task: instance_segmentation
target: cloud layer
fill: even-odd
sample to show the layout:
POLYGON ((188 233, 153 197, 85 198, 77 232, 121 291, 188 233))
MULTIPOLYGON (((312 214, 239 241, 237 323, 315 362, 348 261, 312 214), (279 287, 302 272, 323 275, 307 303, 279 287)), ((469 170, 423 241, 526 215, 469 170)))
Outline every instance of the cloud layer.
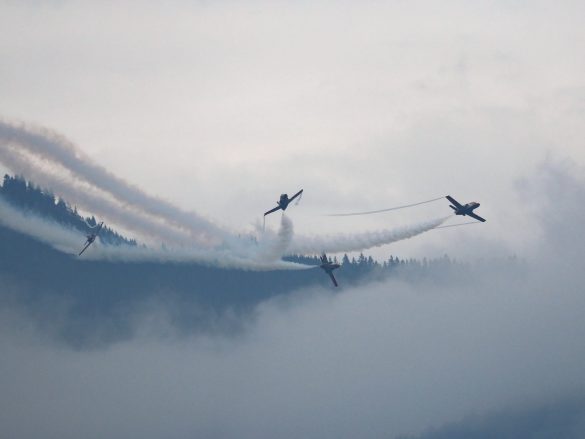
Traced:
MULTIPOLYGON (((585 392, 585 332, 583 284, 583 258, 566 258, 562 255, 583 255, 583 234, 571 235, 571 229, 556 229, 554 221, 543 223, 543 234, 536 240, 535 253, 523 261, 498 261, 446 269, 434 277, 417 280, 390 280, 347 289, 338 295, 318 288, 259 305, 255 319, 244 324, 246 331, 230 336, 181 334, 168 325, 163 305, 128 317, 135 319, 139 337, 98 350, 70 351, 57 341, 43 338, 28 321, 5 309, 0 340, 3 355, 0 361, 2 385, 0 424, 9 437, 125 437, 129 436, 183 438, 189 437, 310 438, 390 437, 425 434, 428 429, 459 421, 469 414, 524 410, 585 392)), ((566 194, 582 193, 585 182, 568 166, 551 162, 524 181, 522 190, 539 194, 539 198, 527 198, 525 202, 545 219, 550 204, 569 209, 576 225, 585 220, 585 208, 574 209, 577 200, 567 197, 567 203, 555 203, 556 187, 566 194)), ((581 416, 571 428, 582 433, 581 416)))

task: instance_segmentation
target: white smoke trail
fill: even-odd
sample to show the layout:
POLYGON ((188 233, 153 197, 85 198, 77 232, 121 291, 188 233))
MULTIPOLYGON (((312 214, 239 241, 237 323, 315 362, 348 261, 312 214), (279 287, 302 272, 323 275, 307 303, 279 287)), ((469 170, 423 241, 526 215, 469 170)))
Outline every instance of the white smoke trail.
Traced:
POLYGON ((378 231, 352 234, 329 235, 319 236, 300 236, 296 235, 289 247, 289 254, 312 254, 324 252, 336 253, 343 252, 359 251, 411 238, 433 229, 439 226, 451 216, 437 219, 424 223, 412 226, 407 226, 391 230, 387 229, 378 231))
MULTIPOLYGON (((99 216, 112 219, 124 227, 175 245, 186 241, 181 229, 186 230, 192 238, 206 244, 216 244, 215 249, 220 250, 233 243, 235 238, 209 221, 193 213, 184 211, 163 200, 151 196, 114 175, 101 166, 95 164, 68 140, 50 131, 19 126, 0 121, 0 159, 41 184, 45 184, 58 191, 72 202, 88 207, 99 216), (22 150, 56 167, 63 167, 76 179, 89 187, 82 190, 66 184, 63 180, 45 171, 33 161, 29 163, 17 152, 22 150), (95 191, 106 192, 119 203, 97 195, 95 191), (165 224, 159 223, 140 214, 153 216, 165 224), (174 230, 167 225, 178 227, 174 230)), ((270 234, 263 236, 263 242, 255 249, 249 245, 230 249, 232 254, 248 258, 252 252, 257 260, 273 261, 285 254, 301 254, 327 252, 358 251, 413 237, 439 226, 445 219, 436 220, 425 224, 393 230, 386 230, 357 234, 319 237, 298 237, 291 241, 293 232, 292 223, 283 215, 279 235, 270 241, 270 234)))
MULTIPOLYGON (((70 202, 87 209, 102 219, 116 223, 149 239, 158 238, 166 245, 164 250, 142 247, 122 246, 118 247, 102 246, 96 241, 90 252, 84 254, 84 259, 101 259, 126 261, 193 262, 221 267, 227 267, 249 270, 304 269, 303 265, 282 261, 280 259, 292 237, 292 222, 284 216, 279 232, 274 239, 266 239, 259 245, 241 245, 237 248, 222 247, 203 250, 194 248, 189 243, 189 232, 179 229, 174 229, 153 219, 142 213, 131 210, 134 206, 124 206, 98 192, 100 188, 86 185, 81 186, 62 176, 48 170, 56 171, 55 166, 42 166, 35 158, 30 156, 31 150, 24 148, 26 154, 20 149, 22 143, 9 142, 4 138, 4 142, 0 141, 0 160, 15 172, 25 175, 36 183, 48 187, 70 202)), ((50 232, 43 228, 37 227, 23 220, 20 230, 68 253, 75 253, 81 241, 81 237, 69 241, 70 246, 56 245, 52 236, 60 236, 59 224, 53 223, 50 232)), ((234 237, 226 236, 228 242, 235 242, 234 237)), ((73 179, 79 178, 79 174, 74 174, 73 179)), ((5 225, 14 225, 15 220, 5 225)), ((37 217, 35 220, 46 222, 37 217)), ((54 164, 60 166, 62 162, 54 164)))
POLYGON ((105 260, 115 262, 147 262, 170 263, 194 263, 205 266, 228 269, 236 269, 250 271, 295 270, 302 270, 314 267, 291 262, 283 261, 279 259, 273 260, 259 260, 237 255, 229 250, 209 250, 181 248, 167 248, 155 249, 147 247, 95 245, 84 254, 84 260, 105 260))
MULTIPOLYGON (((237 269, 251 271, 287 270, 301 270, 313 267, 277 259, 269 260, 260 260, 249 257, 236 255, 228 249, 224 250, 207 250, 192 248, 154 248, 143 246, 135 246, 123 245, 119 246, 101 245, 98 238, 79 260, 84 261, 104 260, 114 262, 127 262, 194 263, 213 267, 237 269)), ((52 247, 77 259, 77 252, 82 248, 86 238, 82 233, 58 223, 40 218, 32 213, 23 212, 4 200, 0 196, 0 225, 32 237, 52 247)))
POLYGON ((45 129, 33 129, 22 125, 15 125, 0 120, 0 143, 16 145, 41 158, 57 163, 66 168, 78 178, 104 191, 109 193, 122 203, 158 217, 171 224, 189 229, 194 237, 207 244, 221 242, 225 236, 226 232, 207 220, 193 212, 187 212, 162 199, 151 196, 120 178, 116 176, 101 166, 96 164, 78 148, 64 137, 45 129))
POLYGON ((284 256, 293 238, 294 230, 292 221, 283 213, 281 217, 281 223, 278 232, 275 234, 268 231, 262 233, 262 238, 258 246, 256 253, 257 260, 270 261, 278 260, 284 256))
POLYGON ((48 172, 18 151, 9 146, 0 143, 0 160, 13 171, 26 176, 37 184, 47 187, 69 202, 87 210, 110 223, 114 222, 126 229, 137 233, 147 240, 157 240, 161 242, 179 245, 189 241, 189 236, 186 232, 171 228, 144 215, 124 208, 114 201, 99 195, 93 188, 85 188, 52 173, 48 172))
POLYGON ((81 233, 73 229, 66 228, 54 222, 45 220, 30 213, 26 213, 17 209, 0 197, 0 224, 11 229, 34 238, 49 245, 62 252, 72 254, 79 250, 80 245, 84 242, 85 236, 81 233))

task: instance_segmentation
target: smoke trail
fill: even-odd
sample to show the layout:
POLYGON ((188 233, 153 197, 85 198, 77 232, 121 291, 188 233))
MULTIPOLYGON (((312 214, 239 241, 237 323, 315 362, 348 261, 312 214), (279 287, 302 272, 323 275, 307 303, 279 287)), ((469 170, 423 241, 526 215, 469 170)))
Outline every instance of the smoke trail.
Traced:
POLYGON ((473 222, 468 222, 450 225, 446 225, 437 227, 434 229, 440 229, 454 227, 469 225, 480 224, 482 223, 477 221, 471 221, 473 222))
POLYGON ((281 222, 280 227, 276 235, 269 232, 264 232, 257 251, 257 259, 267 261, 273 261, 282 258, 285 254, 292 240, 294 232, 293 222, 283 213, 281 217, 281 222))
MULTIPOLYGON (((311 267, 296 263, 283 261, 277 258, 269 260, 260 260, 244 255, 235 255, 229 250, 205 250, 193 248, 151 248, 143 246, 130 246, 126 245, 116 246, 101 245, 98 238, 84 254, 80 261, 89 261, 104 260, 114 262, 124 262, 195 263, 208 266, 253 271, 286 270, 303 270, 311 267)), ((31 213, 25 213, 11 205, 0 197, 0 225, 32 237, 46 244, 63 253, 76 257, 77 253, 82 247, 86 237, 81 233, 73 229, 68 228, 56 222, 43 219, 31 213)))
POLYGON ((362 212, 348 213, 328 214, 324 216, 327 216, 337 217, 348 216, 367 215, 385 212, 402 209, 416 206, 433 202, 444 199, 444 197, 439 197, 433 199, 412 204, 405 205, 394 207, 379 210, 362 212))
POLYGON ((194 237, 207 244, 211 242, 215 243, 225 237, 225 231, 193 212, 186 212, 162 199, 151 196, 120 178, 116 176, 101 166, 93 163, 90 158, 64 137, 45 129, 38 129, 34 130, 23 125, 16 126, 0 120, 0 141, 16 145, 44 159, 57 163, 66 168, 79 179, 84 181, 111 194, 122 203, 161 218, 170 224, 186 228, 192 232, 194 237))
POLYGON ((302 270, 314 267, 292 262, 283 261, 279 259, 273 260, 260 260, 237 255, 228 250, 213 250, 207 251, 199 249, 174 248, 156 249, 146 247, 94 245, 88 252, 84 254, 84 260, 105 260, 113 262, 128 262, 193 263, 211 267, 227 269, 236 269, 250 271, 295 270, 302 270))
POLYGON ((297 235, 289 247, 289 254, 312 254, 324 252, 329 252, 333 253, 342 252, 359 251, 411 238, 418 235, 433 229, 439 226, 451 216, 449 216, 417 225, 404 227, 392 230, 384 230, 373 232, 367 232, 356 234, 348 234, 317 236, 310 237, 297 235))
MULTIPOLYGON (((146 216, 132 209, 141 207, 134 204, 120 203, 119 198, 111 199, 107 197, 108 193, 99 193, 102 187, 94 185, 73 169, 69 168, 71 157, 65 154, 56 156, 59 161, 54 161, 55 151, 50 155, 44 154, 42 147, 57 148, 56 151, 61 153, 69 147, 69 153, 76 153, 72 146, 66 143, 59 145, 58 141, 67 142, 61 139, 48 138, 22 129, 16 129, 0 122, 0 160, 13 170, 26 176, 39 184, 50 188, 69 201, 91 211, 102 219, 116 223, 147 238, 158 238, 165 244, 166 250, 161 251, 148 248, 118 247, 112 248, 95 243, 90 254, 84 254, 84 259, 103 259, 133 261, 138 260, 179 261, 192 261, 215 266, 257 270, 280 269, 304 269, 303 265, 279 261, 291 240, 293 231, 292 222, 284 216, 278 235, 273 239, 265 239, 262 246, 240 246, 239 251, 223 246, 213 252, 209 249, 202 251, 188 247, 189 237, 193 227, 186 228, 184 223, 173 221, 159 215, 158 219, 184 227, 180 229, 173 229, 147 216, 153 212, 148 210, 146 216), (65 166, 69 177, 86 184, 86 188, 73 183, 67 178, 48 171, 47 167, 38 162, 39 159, 52 162, 51 171, 59 171, 55 166, 65 166)), ((35 228, 30 226, 27 233, 53 245, 53 240, 34 232, 35 228)), ((66 248, 69 254, 79 246, 76 239, 74 244, 66 248)), ((224 242, 234 242, 234 237, 226 234, 224 242)), ((64 246, 58 246, 62 251, 64 246)))
POLYGON ((98 195, 90 188, 83 189, 69 181, 47 172, 15 150, 10 147, 0 144, 0 160, 13 171, 27 176, 37 184, 50 188, 71 203, 75 204, 88 210, 99 217, 104 219, 108 222, 113 222, 128 230, 136 232, 150 240, 157 237, 160 241, 179 245, 188 241, 189 237, 188 233, 167 227, 145 216, 123 208, 115 202, 98 195))
POLYGON ((44 220, 37 216, 31 214, 27 214, 17 209, 0 197, 0 224, 11 229, 34 238, 49 245, 62 252, 71 254, 76 252, 81 243, 83 243, 85 236, 79 232, 64 227, 54 222, 44 220))
MULTIPOLYGON (((22 125, 18 126, 0 121, 0 159, 27 174, 36 178, 40 183, 59 190, 72 201, 87 206, 97 214, 112 219, 128 229, 138 231, 149 236, 155 236, 174 244, 186 242, 181 230, 173 230, 151 219, 142 217, 137 211, 150 215, 167 224, 190 232, 190 236, 205 244, 222 244, 223 249, 234 237, 202 217, 182 210, 165 201, 147 194, 94 163, 67 139, 47 130, 33 130, 22 125), (62 180, 42 170, 32 162, 27 163, 21 154, 14 153, 23 150, 47 163, 63 167, 76 179, 89 185, 89 190, 74 189, 62 180), (110 194, 118 203, 96 195, 95 190, 110 194)), ((291 221, 283 216, 279 236, 270 243, 265 237, 265 242, 255 251, 256 259, 274 260, 286 252, 290 254, 314 253, 324 251, 333 252, 361 250, 412 237, 438 226, 443 220, 397 230, 387 230, 350 235, 315 237, 300 237, 291 242, 293 230, 291 221)), ((414 204, 376 211, 339 215, 355 215, 375 213, 418 205, 438 200, 438 198, 414 204)), ((248 248, 242 253, 246 259, 253 252, 248 248)))

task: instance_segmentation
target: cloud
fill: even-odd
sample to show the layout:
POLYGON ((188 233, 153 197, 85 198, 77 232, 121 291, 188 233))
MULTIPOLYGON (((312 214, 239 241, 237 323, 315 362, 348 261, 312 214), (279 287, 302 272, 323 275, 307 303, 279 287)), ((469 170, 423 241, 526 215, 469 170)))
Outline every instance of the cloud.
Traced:
MULTIPOLYGON (((582 393, 576 396, 569 397, 530 407, 514 408, 481 416, 470 416, 460 422, 447 425, 433 430, 416 437, 416 439, 466 439, 497 438, 501 439, 524 438, 555 439, 559 438, 570 439, 581 439, 585 433, 585 397, 582 393)), ((413 436, 408 436, 400 439, 415 439, 413 436)))
POLYGON ((195 435, 223 437, 377 437, 416 433, 473 412, 483 412, 563 394, 584 383, 585 349, 580 348, 585 329, 580 310, 585 305, 580 288, 566 289, 556 278, 523 273, 520 280, 516 270, 486 272, 484 266, 476 271, 471 285, 451 281, 435 287, 424 283, 387 282, 348 290, 337 296, 317 289, 286 300, 266 303, 257 310, 257 318, 245 333, 233 337, 203 335, 174 337, 156 311, 143 321, 150 334, 98 350, 76 352, 41 342, 37 336, 17 335, 14 328, 5 328, 0 339, 3 355, 3 405, 8 406, 0 416, 5 433, 12 437, 27 437, 42 434, 70 437, 122 437, 135 434, 144 437, 187 437, 195 435))
MULTIPOLYGON (((556 261, 557 228, 542 227, 546 232, 538 241, 539 253, 524 260, 487 262, 442 268, 440 277, 398 278, 345 289, 335 295, 328 289, 310 289, 260 304, 253 319, 240 322, 246 328, 228 336, 208 333, 183 333, 169 326, 162 304, 130 317, 138 329, 134 338, 97 349, 74 351, 42 337, 17 317, 5 319, 0 334, 2 384, 0 423, 6 435, 17 438, 38 436, 79 437, 238 437, 251 438, 288 437, 327 438, 420 436, 425 438, 442 431, 472 431, 473 423, 456 423, 474 413, 486 418, 484 431, 499 431, 517 415, 526 421, 526 430, 545 434, 559 422, 555 416, 533 425, 535 407, 546 407, 566 420, 565 431, 583 432, 580 400, 585 388, 585 332, 582 260, 556 261), (559 270, 559 265, 566 262, 569 270, 559 270), (576 395, 575 403, 562 403, 576 395), (510 418, 495 415, 510 412, 510 418)), ((562 193, 579 194, 585 183, 561 164, 551 163, 525 180, 537 189, 544 202, 526 199, 526 204, 546 209, 559 184, 562 193)), ((582 236, 577 236, 563 247, 570 254, 583 254, 582 236)), ((585 210, 569 202, 556 205, 568 207, 578 222, 584 218, 585 210)))
POLYGON ((583 168, 567 158, 562 160, 549 155, 545 161, 539 165, 535 173, 518 181, 517 186, 518 191, 522 197, 530 202, 525 204, 525 213, 535 217, 539 225, 539 234, 534 241, 534 252, 538 251, 538 246, 546 240, 546 249, 552 254, 546 255, 540 253, 540 257, 546 259, 555 259, 573 265, 582 262, 582 249, 585 245, 583 226, 585 219, 584 210, 580 202, 585 196, 585 186, 583 182, 583 168))
MULTIPOLYGON (((146 335, 99 350, 74 352, 33 329, 29 318, 1 319, 0 428, 6 437, 374 437, 421 433, 476 412, 534 406, 551 395, 562 395, 583 387, 583 235, 582 181, 554 163, 528 178, 524 200, 512 197, 509 183, 547 148, 566 152, 583 161, 583 61, 577 41, 583 38, 583 2, 526 4, 505 1, 482 5, 397 3, 279 4, 190 3, 187 7, 62 3, 39 6, 21 2, 3 6, 2 27, 12 37, 0 40, 2 113, 44 122, 67 132, 109 168, 137 183, 180 198, 181 204, 211 212, 234 225, 257 214, 281 187, 297 187, 300 169, 314 188, 306 186, 305 207, 314 206, 314 212, 365 210, 454 191, 464 199, 478 197, 488 221, 479 231, 457 228, 426 235, 438 253, 496 255, 502 240, 528 264, 511 270, 485 263, 477 269, 442 273, 441 283, 391 281, 347 290, 336 296, 321 290, 302 291, 285 302, 265 303, 245 332, 233 338, 169 333, 168 323, 159 305, 136 320, 146 335)), ((300 222, 295 216, 295 230, 334 233, 365 223, 300 222)))

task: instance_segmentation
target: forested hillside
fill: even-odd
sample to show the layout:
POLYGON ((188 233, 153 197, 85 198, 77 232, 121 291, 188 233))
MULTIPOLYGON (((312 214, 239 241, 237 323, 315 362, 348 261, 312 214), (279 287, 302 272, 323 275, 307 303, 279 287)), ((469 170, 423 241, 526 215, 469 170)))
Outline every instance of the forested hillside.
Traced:
MULTIPOLYGON (((50 219, 64 225, 71 226, 81 231, 85 234, 100 221, 93 216, 85 218, 78 213, 76 207, 70 205, 64 200, 55 196, 54 194, 47 190, 42 189, 20 177, 5 175, 2 186, 0 186, 0 196, 13 205, 23 210, 31 212, 45 218, 50 219)), ((106 244, 115 245, 136 245, 136 241, 132 239, 127 239, 114 231, 106 225, 100 233, 100 240, 106 244)))
MULTIPOLYGON (((0 283, 2 287, 0 299, 15 304, 38 318, 37 323, 53 322, 50 328, 72 345, 81 345, 105 343, 131 336, 134 315, 150 303, 160 303, 175 327, 187 331, 228 329, 240 322, 239 315, 251 313, 260 302, 310 287, 321 287, 333 292, 343 291, 343 287, 393 277, 399 279, 440 281, 443 272, 456 269, 464 276, 470 276, 462 265, 454 263, 446 257, 430 261, 404 260, 390 255, 388 260, 380 262, 362 254, 354 258, 344 254, 339 261, 342 267, 334 273, 342 288, 333 289, 329 277, 318 268, 319 260, 318 255, 293 256, 285 259, 309 265, 315 265, 315 269, 269 271, 261 272, 218 268, 190 263, 164 262, 132 262, 88 260, 60 252, 28 236, 0 226, 0 283), (54 326, 55 317, 61 324, 57 330, 54 326)), ((18 208, 86 232, 97 221, 94 217, 84 218, 64 200, 18 177, 5 176, 0 195, 18 208)), ((137 245, 134 240, 122 236, 110 228, 106 228, 101 236, 103 243, 111 245, 137 245)))

